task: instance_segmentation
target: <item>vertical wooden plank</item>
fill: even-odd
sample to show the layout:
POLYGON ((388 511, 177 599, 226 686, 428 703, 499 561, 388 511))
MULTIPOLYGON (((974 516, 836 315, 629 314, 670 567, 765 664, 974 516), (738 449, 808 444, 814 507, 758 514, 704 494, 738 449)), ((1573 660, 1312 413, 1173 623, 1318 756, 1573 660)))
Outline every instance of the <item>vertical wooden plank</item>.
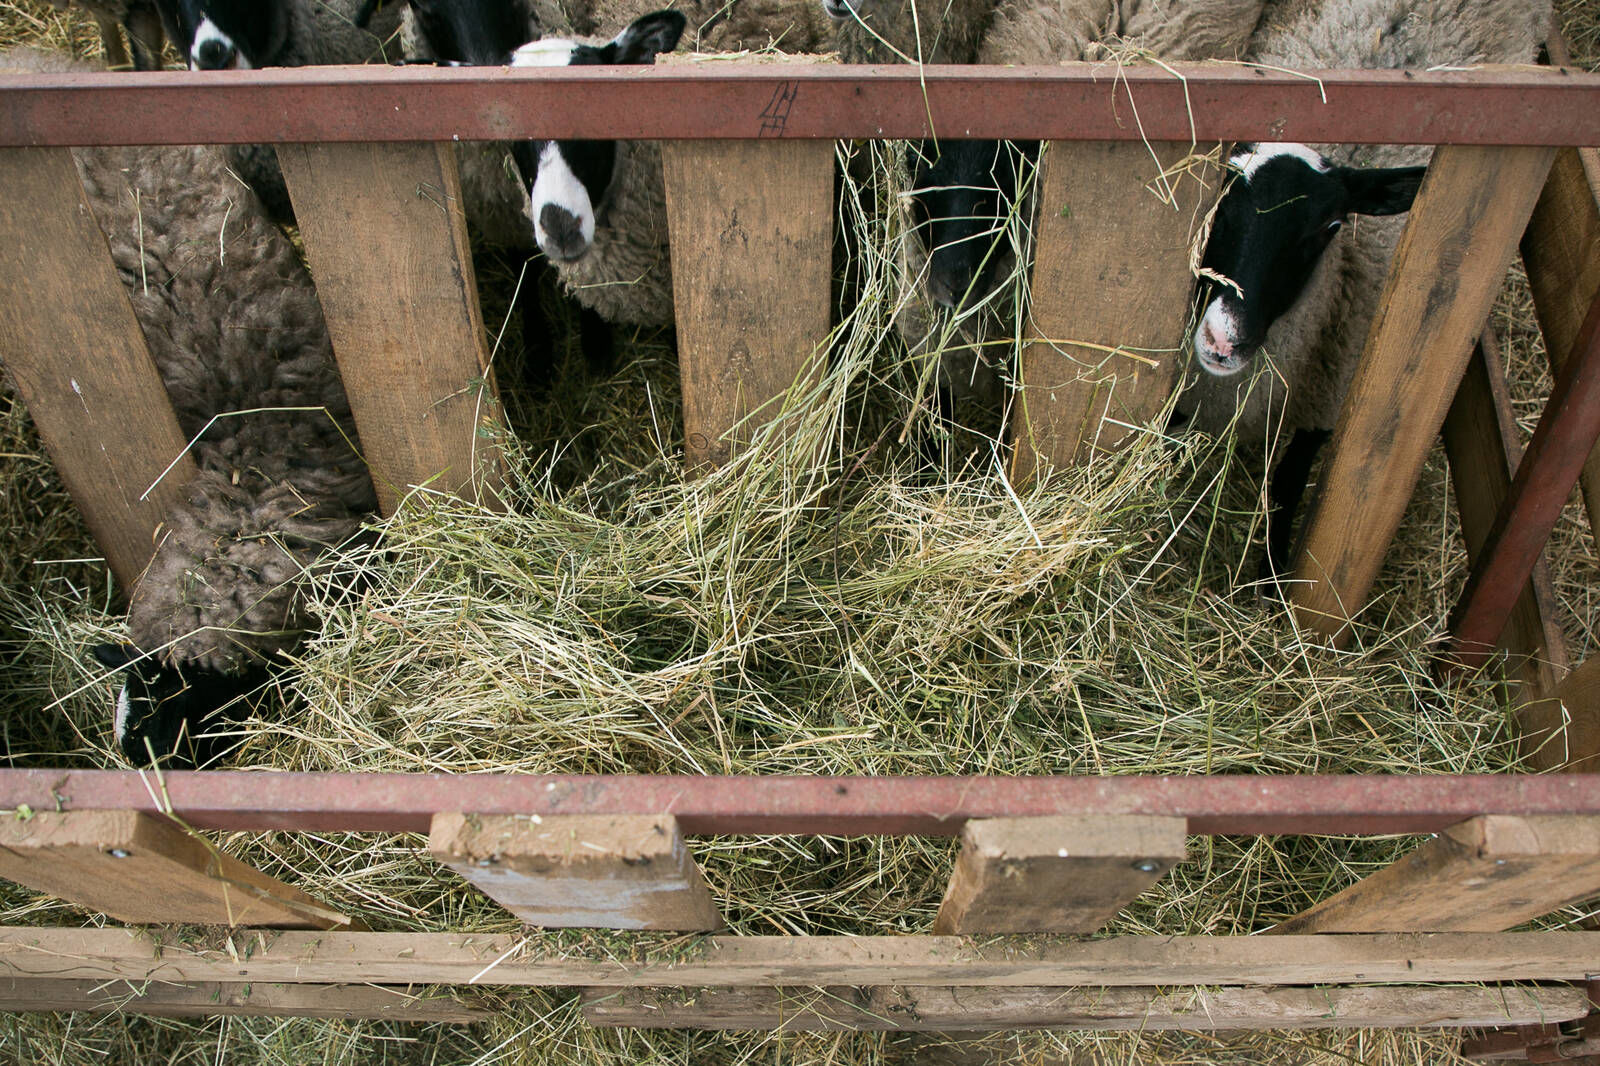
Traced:
POLYGON ((151 815, 125 810, 81 810, 34 813, 30 818, 0 818, 0 876, 128 923, 148 924, 182 922, 220 925, 310 929, 353 928, 353 922, 305 893, 216 850, 211 844, 151 815))
POLYGON ((123 589, 130 587, 149 561, 156 527, 197 471, 186 455, 162 475, 187 446, 105 241, 86 199, 69 150, 54 148, 0 148, 0 244, 5 282, 0 287, 0 353, 68 489, 123 589))
POLYGON ((1493 148, 1445 145, 1437 149, 1402 234, 1360 362, 1333 435, 1330 456, 1296 562, 1293 601, 1300 624, 1338 640, 1348 637, 1348 623, 1363 607, 1456 388, 1550 166, 1552 148, 1493 148))
POLYGON ((692 469, 722 464, 751 434, 749 429, 729 433, 755 411, 763 423, 779 415, 773 402, 810 370, 814 351, 829 333, 833 221, 833 141, 666 141, 662 146, 671 246, 674 300, 682 378, 687 466, 692 469))
POLYGON ((1513 816, 1485 815, 1460 823, 1423 844, 1399 861, 1273 928, 1272 933, 1289 934, 1352 932, 1494 932, 1504 930, 1562 907, 1600 894, 1600 816, 1513 816))
POLYGON ((1087 817, 1065 816, 971 819, 963 827, 961 852, 934 925, 936 935, 1024 932, 1091 933, 1186 858, 1185 818, 1128 815, 1087 817))
POLYGON ((1560 768, 1566 772, 1587 773, 1600 772, 1600 656, 1592 656, 1558 684, 1550 701, 1553 716, 1559 715, 1555 724, 1564 729, 1566 741, 1563 751, 1565 758, 1560 768))
POLYGON ((520 817, 444 813, 434 816, 429 844, 433 855, 529 925, 548 927, 591 927, 623 929, 713 930, 723 925, 701 871, 689 853, 673 816, 596 816, 520 817))
POLYGON ((349 399, 384 514, 389 514, 413 485, 475 498, 493 499, 499 478, 498 440, 503 422, 491 369, 467 238, 455 157, 449 144, 281 144, 278 152, 349 399))
POLYGON ((1180 369, 1191 304, 1190 245, 1215 193, 1221 171, 1207 163, 1176 179, 1176 203, 1164 203, 1146 186, 1192 151, 1188 144, 1127 142, 1064 142, 1048 145, 1041 163, 1031 295, 1031 337, 1021 356, 1021 392, 1012 473, 1018 481, 1032 478, 1050 466, 1086 461, 1096 452, 1115 448, 1128 434, 1127 426, 1149 423, 1167 400, 1180 369))
POLYGON ((585 1020, 594 1026, 720 1030, 891 1031, 1042 1029, 1103 1030, 1240 1030, 1354 1027, 1460 1027, 1541 1023, 1582 1018, 1589 1008, 1582 989, 1572 986, 1398 986, 1376 987, 1223 987, 1203 989, 1024 987, 876 987, 652 989, 584 989, 582 1009, 585 1020))
POLYGON ((486 1020, 493 1012, 458 994, 391 986, 205 982, 192 984, 17 978, 0 978, 0 1012, 65 1011, 102 1011, 168 1017, 244 1016, 249 1017, 301 1017, 465 1024, 486 1020))
MULTIPOLYGON (((1507 492, 1521 453, 1497 341, 1487 327, 1474 351, 1442 428, 1469 562, 1476 560, 1507 492)), ((1559 705, 1547 700, 1569 665, 1563 635, 1556 621, 1554 591, 1542 556, 1516 605, 1501 644, 1510 654, 1506 676, 1517 689, 1512 698, 1517 707, 1521 751, 1537 770, 1553 769, 1564 762, 1570 740, 1553 737, 1561 722, 1559 705)))
MULTIPOLYGON (((1590 303, 1600 291, 1600 149, 1560 149, 1521 242, 1521 250, 1553 375, 1558 375, 1574 345, 1590 303)), ((1592 529, 1600 529, 1600 449, 1590 456, 1580 480, 1592 529)))

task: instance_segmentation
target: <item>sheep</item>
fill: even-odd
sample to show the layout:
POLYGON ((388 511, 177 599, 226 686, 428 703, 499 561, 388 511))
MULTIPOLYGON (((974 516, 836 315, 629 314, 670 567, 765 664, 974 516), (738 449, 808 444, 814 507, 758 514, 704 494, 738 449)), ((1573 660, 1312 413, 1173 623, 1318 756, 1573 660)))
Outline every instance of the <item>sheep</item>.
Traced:
MULTIPOLYGON (((971 355, 988 335, 1015 332, 1011 324, 997 320, 997 286, 1012 273, 1022 252, 1010 236, 1030 230, 1034 205, 1025 194, 1038 153, 1038 142, 1018 142, 1007 149, 993 140, 914 143, 909 151, 910 193, 903 198, 910 233, 902 245, 904 290, 896 325, 914 351, 940 346, 943 384, 993 400, 1000 387, 993 369, 971 355), (959 314, 958 347, 943 346, 943 319, 948 311, 959 314)), ((1245 48, 1262 15, 1264 0, 1192 0, 1060 3, 1056 0, 1003 0, 979 51, 981 63, 1050 65, 1114 48, 1131 47, 1174 60, 1237 57, 1245 48)))
MULTIPOLYGON (((573 297, 611 323, 666 325, 674 320, 663 171, 659 144, 652 141, 544 141, 513 144, 513 154, 528 192, 525 204, 538 244, 573 297)), ((513 56, 513 66, 611 65, 652 64, 657 54, 674 49, 687 23, 679 11, 657 11, 634 20, 611 41, 547 39, 524 45, 513 56)))
POLYGON ((884 63, 917 62, 932 64, 970 63, 977 60, 979 47, 995 13, 996 0, 822 0, 823 11, 833 21, 835 49, 844 63, 884 63))
MULTIPOLYGON (((379 9, 376 0, 158 0, 172 41, 191 69, 249 69, 266 67, 362 63, 383 56, 386 41, 399 31, 400 5, 392 1, 379 9)), ((234 169, 261 198, 273 220, 286 226, 294 222, 293 208, 273 145, 234 145, 227 149, 234 169)))
MULTIPOLYGON (((833 38, 833 28, 819 10, 815 0, 682 0, 673 7, 688 19, 684 42, 690 52, 732 52, 773 48, 789 53, 812 53, 826 51, 833 38)), ((589 29, 576 28, 578 32, 597 32, 599 27, 622 26, 659 8, 661 0, 595 0, 588 14, 589 29)))
MULTIPOLYGON (((204 758, 208 751, 192 735, 206 716, 257 685, 276 654, 297 644, 307 625, 297 581, 330 548, 348 539, 377 505, 371 478, 357 450, 357 437, 316 292, 288 237, 267 218, 257 199, 230 174, 225 156, 213 147, 75 149, 83 191, 100 226, 199 472, 180 503, 163 516, 154 557, 131 591, 128 625, 132 646, 102 645, 93 654, 125 675, 114 732, 124 754, 136 763, 148 760, 147 739, 157 757, 204 758)), ((62 57, 18 50, 0 58, 0 65, 39 72, 83 69, 62 57)))
POLYGON ((67 8, 70 2, 88 11, 99 24, 108 67, 124 67, 131 62, 133 69, 142 71, 160 69, 165 36, 157 0, 50 0, 57 8, 67 8), (126 32, 128 40, 126 48, 122 41, 122 31, 126 32))
MULTIPOLYGON (((1239 145, 1230 157, 1233 180, 1218 204, 1203 260, 1196 307, 1203 309, 1192 335, 1175 425, 1260 443, 1277 430, 1290 438, 1269 484, 1269 534, 1261 575, 1278 573, 1314 458, 1331 433, 1360 356, 1403 222, 1419 186, 1431 148, 1412 146, 1239 145)), ((1257 62, 1287 68, 1410 68, 1479 62, 1530 62, 1551 20, 1549 0, 1329 0, 1315 9, 1294 8, 1258 34, 1250 55, 1257 62)))

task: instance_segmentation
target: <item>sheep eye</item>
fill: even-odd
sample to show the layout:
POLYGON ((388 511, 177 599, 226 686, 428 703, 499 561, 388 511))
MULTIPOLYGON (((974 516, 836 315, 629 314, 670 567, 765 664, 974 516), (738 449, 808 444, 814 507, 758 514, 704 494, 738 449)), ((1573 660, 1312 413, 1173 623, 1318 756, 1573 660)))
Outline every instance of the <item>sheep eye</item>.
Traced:
POLYGON ((1325 228, 1325 232, 1330 236, 1337 233, 1342 227, 1344 223, 1342 219, 1335 219, 1329 223, 1325 228))

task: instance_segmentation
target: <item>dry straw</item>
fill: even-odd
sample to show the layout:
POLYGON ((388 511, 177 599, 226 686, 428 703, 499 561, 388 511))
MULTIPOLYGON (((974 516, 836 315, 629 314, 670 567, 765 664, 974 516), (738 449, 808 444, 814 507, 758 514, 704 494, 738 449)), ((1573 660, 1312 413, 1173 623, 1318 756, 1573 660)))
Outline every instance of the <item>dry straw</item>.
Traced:
MULTIPOLYGON (((420 496, 382 527, 378 544, 349 551, 310 590, 324 623, 283 675, 272 713, 237 725, 239 765, 292 770, 903 774, 1469 772, 1517 768, 1502 694, 1482 678, 1442 687, 1428 659, 1461 576, 1459 540, 1441 467, 1431 464, 1353 650, 1333 653, 1299 637, 1283 610, 1250 588, 1261 523, 1260 455, 1144 431, 1120 457, 1028 487, 1009 483, 994 420, 955 433, 932 411, 929 363, 907 358, 892 323, 907 299, 894 175, 880 145, 848 162, 840 324, 821 363, 784 400, 783 418, 722 470, 684 481, 674 359, 662 335, 622 336, 620 368, 600 381, 581 371, 568 313, 548 280, 514 262, 479 262, 490 321, 498 322, 517 283, 537 285, 551 323, 557 374, 525 374, 519 325, 511 321, 497 356, 515 431, 504 512, 420 496)), ((958 1060, 936 1040, 895 1035, 617 1033, 587 1030, 568 995, 518 992, 497 1020, 466 1030, 369 1023, 32 1016, 0 1022, 17 1061, 211 1063, 879 1063, 958 1060)), ((117 631, 104 568, 73 560, 94 554, 14 403, 5 419, 0 504, 12 536, 0 606, 9 746, 19 765, 111 765, 108 683, 86 664, 85 647, 117 631)), ((924 839, 718 838, 691 842, 735 933, 926 933, 954 856, 950 842, 924 839)), ((1257 932, 1396 857, 1409 841, 1232 837, 1195 840, 1191 859, 1115 920, 1107 934, 1257 932)), ((382 929, 512 931, 505 914, 430 861, 421 838, 324 835, 219 836, 221 846, 382 929)), ((958 1050, 1017 1062, 1394 1064, 1451 1060, 1454 1034, 1335 1031, 1310 1034, 1016 1034, 958 1050)), ((1579 654, 1594 642, 1593 543, 1580 519, 1562 527, 1559 576, 1579 654)), ((75 909, 3 888, 5 923, 81 923, 75 909)), ((574 933, 533 936, 533 950, 636 951, 649 939, 574 933)), ((1527 337, 1525 302, 1506 300, 1502 316, 1519 377, 1539 358, 1527 337)), ((57 18, 52 8, 0 2, 0 26, 57 18)), ((1025 283, 1019 275, 1001 287, 999 317, 1025 283)))

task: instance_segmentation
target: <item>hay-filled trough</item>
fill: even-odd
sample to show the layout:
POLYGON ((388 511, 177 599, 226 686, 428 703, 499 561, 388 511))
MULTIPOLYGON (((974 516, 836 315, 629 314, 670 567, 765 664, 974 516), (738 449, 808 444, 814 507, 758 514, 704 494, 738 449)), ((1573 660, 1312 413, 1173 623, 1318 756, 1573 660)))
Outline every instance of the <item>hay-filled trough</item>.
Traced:
MULTIPOLYGON (((433 411, 440 395, 472 398, 444 461, 386 477, 397 488, 492 458, 497 481, 488 507, 429 490, 398 506, 376 548, 353 550, 313 588, 324 622, 261 715, 244 723, 235 765, 273 770, 798 775, 1464 773, 1535 769, 1567 760, 1575 733, 1523 743, 1497 676, 1436 679, 1432 654, 1460 572, 1453 541, 1416 553, 1385 576, 1347 651, 1330 651, 1239 590, 1253 501, 1234 452, 1133 429, 1120 449, 1042 477, 1005 476, 1015 458, 1000 445, 944 473, 931 472, 918 435, 943 431, 927 411, 925 369, 884 352, 894 301, 894 211, 847 213, 863 296, 830 334, 828 293, 797 293, 788 270, 711 258, 674 233, 675 254, 724 272, 722 296, 679 335, 680 355, 716 354, 744 298, 793 360, 708 360, 723 375, 759 370, 787 413, 716 466, 685 480, 680 448, 715 442, 754 403, 735 377, 686 373, 681 417, 670 351, 646 337, 567 425, 591 421, 584 461, 485 428, 488 341, 432 395, 394 387, 402 372, 360 371, 392 403, 433 411), (791 316, 805 306, 818 328, 799 336, 791 316), (802 368, 823 334, 826 358, 802 368), (742 294, 728 278, 765 278, 742 294)), ((47 816, 108 787, 106 806, 162 811, 217 830, 221 850, 311 894, 334 926, 354 918, 375 932, 231 934, 175 929, 140 937, 76 928, 78 909, 17 891, 10 917, 15 972, 55 974, 15 994, 35 1007, 143 995, 145 1009, 200 1010, 225 1001, 246 1013, 338 1012, 454 1017, 502 1005, 453 993, 413 1001, 392 986, 413 983, 587 986, 584 1008, 561 996, 509 1005, 474 1033, 409 1038, 484 1056, 513 1041, 523 1055, 739 1058, 735 1040, 596 1035, 575 1026, 580 1013, 636 1024, 650 1013, 687 1025, 1042 1026, 1113 1013, 1113 1028, 1153 1029, 1164 1011, 1179 1027, 1522 1020, 1583 1012, 1582 996, 1555 983, 1583 977, 1588 940, 1409 939, 1246 940, 1382 868, 1416 843, 1347 834, 1434 831, 1472 814, 1596 814, 1587 778, 1379 787, 1303 786, 1319 822, 1205 822, 1207 776, 1172 794, 1112 783, 1098 809, 1070 794, 973 809, 990 816, 1140 817, 1200 834, 1183 861, 1169 852, 1120 853, 1135 829, 1109 823, 1112 916, 1095 942, 1016 936, 967 944, 928 939, 957 851, 915 796, 916 833, 889 824, 894 792, 814 803, 810 821, 763 825, 758 794, 742 822, 687 821, 688 846, 730 931, 766 953, 721 992, 623 993, 607 983, 713 985, 718 943, 670 934, 534 933, 431 859, 415 823, 205 815, 179 776, 99 779, 8 776, 6 806, 47 816), (311 940, 387 960, 383 970, 331 969, 311 984, 373 981, 386 987, 298 989, 311 940), (1202 935, 1186 972, 1172 953, 1113 977, 1108 956, 1202 935), (149 982, 154 944, 200 991, 149 982), (869 836, 836 835, 851 802, 884 817, 869 836), (1441 990, 1347 988, 1374 981, 1449 985, 1441 990), (918 991, 969 983, 987 1000, 918 991), (1151 985, 1224 986, 1214 991, 1156 992, 1151 985), (244 834, 272 824, 316 832, 244 834), (829 988, 910 985, 858 995, 829 988), (891 942, 801 940, 839 934, 891 942)), ((34 735, 11 740, 17 766, 108 767, 108 686, 69 652, 116 626, 115 600, 84 594, 82 563, 44 563, 11 603, 34 735)), ((894 1038, 790 1036, 772 1053, 846 1062, 899 1053, 894 1038)), ((681 168, 721 188, 757 190, 770 179, 760 144, 681 168)), ((447 166, 447 153, 363 147, 337 150, 383 155, 395 191, 440 184, 401 165, 447 166)), ((463 779, 449 810, 491 815, 495 790, 569 783, 463 779)), ((814 152, 780 179, 831 193, 832 152, 814 152)), ((1168 135, 1249 136, 1190 106, 1168 135)), ((805 225, 809 242, 789 242, 817 262, 815 217, 762 216, 754 194, 744 224, 805 225)), ((1037 447, 1051 421, 1028 411, 1036 453, 1071 456, 1078 439, 1037 447)), ((1116 189, 1137 204, 1147 178, 1133 152, 1116 189)), ((854 205, 892 197, 882 168, 870 168, 854 205)), ((1163 390, 1151 387, 1141 418, 1114 412, 1126 426, 1158 425, 1163 390)), ((666 814, 659 792, 601 810, 666 814)), ((378 221, 365 252, 406 262, 378 221)), ((1402 1057, 1428 1037, 1394 1035, 1370 1039, 1402 1057)), ((340 794, 294 781, 302 810, 340 794)), ((230 779, 228 805, 271 810, 230 779)), ((753 113, 764 112, 782 76, 766 72, 753 113)), ((61 1033, 47 1026, 14 1031, 37 1048, 61 1033)), ((536 427, 573 400, 533 401, 536 427)), ((183 1038, 159 1026, 141 1034, 152 1045, 183 1038)), ((1543 927, 1573 926, 1580 910, 1541 919, 1543 927)), ((362 433, 373 459, 400 454, 362 433)), ((387 300, 372 316, 418 313, 387 300)))

